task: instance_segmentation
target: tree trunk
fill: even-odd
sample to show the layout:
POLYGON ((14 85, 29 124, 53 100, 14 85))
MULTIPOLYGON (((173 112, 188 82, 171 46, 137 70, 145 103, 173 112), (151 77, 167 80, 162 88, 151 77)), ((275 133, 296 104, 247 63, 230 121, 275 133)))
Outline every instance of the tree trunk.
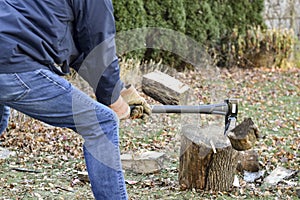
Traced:
POLYGON ((180 155, 179 178, 179 184, 184 189, 193 189, 191 188, 199 189, 217 191, 225 191, 229 190, 233 182, 238 160, 238 152, 232 148, 229 139, 223 135, 223 127, 211 126, 201 129, 192 125, 188 125, 182 128, 182 135, 180 155))

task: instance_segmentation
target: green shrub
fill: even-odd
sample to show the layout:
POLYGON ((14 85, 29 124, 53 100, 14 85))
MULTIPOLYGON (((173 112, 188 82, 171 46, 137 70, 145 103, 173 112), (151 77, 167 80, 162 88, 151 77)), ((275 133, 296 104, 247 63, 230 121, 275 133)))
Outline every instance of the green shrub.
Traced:
POLYGON ((227 6, 232 10, 229 15, 229 13, 227 13, 227 15, 224 21, 225 25, 232 33, 233 29, 238 29, 238 32, 242 33, 242 34, 246 32, 250 25, 251 26, 255 26, 259 25, 261 26, 264 24, 263 21, 262 13, 264 8, 264 0, 234 0, 236 1, 227 0, 227 6))
POLYGON ((186 27, 186 34, 190 36, 200 43, 205 44, 210 40, 208 39, 214 40, 219 34, 219 22, 216 20, 215 15, 212 10, 212 8, 210 4, 210 1, 206 0, 198 1, 200 0, 184 0, 185 4, 186 14, 187 12, 186 27))
POLYGON ((146 45, 148 48, 144 58, 147 60, 153 60, 158 61, 162 60, 164 64, 173 65, 178 65, 178 61, 181 62, 176 53, 181 46, 181 37, 185 32, 185 26, 186 16, 185 11, 182 0, 166 0, 162 1, 152 0, 144 0, 144 7, 146 11, 147 17, 147 26, 149 27, 147 36, 146 37, 146 45))
POLYGON ((234 1, 228 0, 218 0, 214 1, 206 0, 185 0, 186 9, 188 14, 187 13, 186 33, 194 38, 203 45, 207 46, 212 57, 216 58, 216 63, 220 66, 228 66, 228 59, 232 59, 232 55, 223 48, 225 45, 229 46, 231 45, 229 39, 236 29, 237 29, 240 34, 245 34, 249 27, 256 26, 264 26, 263 22, 262 13, 264 6, 263 0, 238 0, 234 1), (190 5, 196 5, 194 6, 188 6, 190 5))
POLYGON ((196 60, 199 53, 199 46, 203 46, 203 50, 208 48, 212 55, 217 58, 219 66, 227 66, 232 63, 236 56, 230 54, 232 45, 236 45, 236 41, 232 41, 232 36, 237 31, 240 36, 245 35, 247 31, 251 27, 264 26, 263 22, 262 13, 264 6, 264 0, 217 0, 213 1, 209 0, 165 0, 161 1, 155 0, 123 0, 119 1, 115 0, 114 4, 117 30, 119 34, 117 38, 117 45, 119 54, 129 57, 138 57, 147 60, 163 61, 163 63, 179 68, 186 63, 185 57, 188 57, 187 62, 196 60), (187 41, 195 43, 195 45, 186 45, 187 41), (136 30, 136 28, 145 28, 136 30))
POLYGON ((142 59, 144 56, 146 50, 144 45, 145 41, 145 35, 144 31, 140 28, 147 26, 147 16, 144 9, 144 4, 143 0, 121 0, 123 1, 113 0, 114 10, 114 14, 116 22, 116 26, 117 34, 116 36, 117 52, 119 56, 131 58, 133 57, 142 59))

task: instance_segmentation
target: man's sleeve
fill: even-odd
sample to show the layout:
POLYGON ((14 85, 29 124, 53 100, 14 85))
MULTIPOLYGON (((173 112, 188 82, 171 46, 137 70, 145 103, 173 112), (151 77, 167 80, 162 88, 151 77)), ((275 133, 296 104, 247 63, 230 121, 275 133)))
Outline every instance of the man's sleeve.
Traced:
POLYGON ((115 28, 115 23, 113 13, 113 8, 111 0, 71 0, 71 5, 73 10, 75 23, 74 24, 74 40, 81 56, 75 61, 71 65, 91 86, 94 90, 97 100, 105 105, 109 105, 115 102, 118 98, 123 87, 123 83, 120 79, 119 66, 118 59, 116 55, 115 36, 116 31, 115 28))

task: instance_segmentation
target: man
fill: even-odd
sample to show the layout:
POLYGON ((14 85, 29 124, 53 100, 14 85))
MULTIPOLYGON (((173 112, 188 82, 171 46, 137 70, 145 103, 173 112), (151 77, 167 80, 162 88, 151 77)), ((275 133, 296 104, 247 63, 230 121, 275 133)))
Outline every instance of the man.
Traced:
POLYGON ((110 0, 45 0, 41 1, 33 0, 0 0, 0 134, 4 131, 8 122, 9 108, 13 108, 32 117, 54 126, 67 127, 79 133, 84 139, 84 155, 93 193, 96 199, 128 199, 122 171, 118 137, 119 119, 128 118, 130 113, 129 105, 134 104, 137 109, 132 111, 132 118, 139 118, 150 114, 150 107, 132 86, 125 88, 119 76, 119 66, 114 42, 115 28, 112 4, 110 0), (69 73, 69 67, 74 68, 94 89, 97 101, 80 91, 60 76, 69 73))

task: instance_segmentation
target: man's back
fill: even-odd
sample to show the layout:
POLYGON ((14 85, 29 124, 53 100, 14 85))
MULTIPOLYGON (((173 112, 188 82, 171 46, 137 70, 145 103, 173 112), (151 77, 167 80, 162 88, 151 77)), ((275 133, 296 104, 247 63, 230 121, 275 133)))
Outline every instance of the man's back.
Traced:
POLYGON ((73 12, 67 0, 45 0, 41 1, 25 0, 0 0, 0 47, 1 51, 0 58, 0 73, 29 71, 34 68, 53 64, 62 64, 70 55, 75 48, 72 38, 72 30, 73 12), (14 69, 10 69, 13 65, 14 69))

